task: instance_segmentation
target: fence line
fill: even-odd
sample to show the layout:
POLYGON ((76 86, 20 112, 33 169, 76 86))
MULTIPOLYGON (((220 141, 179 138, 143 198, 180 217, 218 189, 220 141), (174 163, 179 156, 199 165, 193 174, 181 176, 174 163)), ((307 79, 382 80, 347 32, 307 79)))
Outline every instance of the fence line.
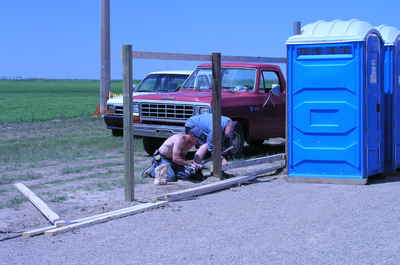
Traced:
MULTIPOLYGON (((137 51, 133 51, 132 54, 133 58, 138 59, 144 59, 165 60, 169 60, 190 61, 211 61, 211 56, 206 54, 195 54, 179 53, 157 52, 137 51)), ((225 56, 221 56, 221 61, 225 62, 258 63, 287 63, 287 57, 271 57, 249 56, 225 56)))

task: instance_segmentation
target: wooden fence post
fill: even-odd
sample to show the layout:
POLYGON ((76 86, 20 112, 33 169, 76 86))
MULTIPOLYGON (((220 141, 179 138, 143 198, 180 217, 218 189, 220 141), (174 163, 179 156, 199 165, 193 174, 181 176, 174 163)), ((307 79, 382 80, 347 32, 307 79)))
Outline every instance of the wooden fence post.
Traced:
POLYGON ((132 106, 132 95, 133 75, 133 71, 132 67, 133 63, 132 56, 132 45, 124 45, 122 50, 123 60, 123 111, 124 115, 123 126, 123 131, 125 166, 125 201, 134 201, 134 186, 135 182, 134 175, 134 146, 133 139, 132 106))
POLYGON ((110 63, 110 0, 101 0, 101 39, 100 44, 101 50, 100 55, 101 59, 100 80, 100 101, 99 105, 101 115, 105 112, 105 108, 107 100, 109 95, 110 85, 110 68, 111 70, 110 63))
POLYGON ((213 167, 213 175, 217 177, 222 178, 221 151, 222 146, 222 142, 221 115, 221 53, 212 53, 212 73, 213 79, 212 102, 212 107, 213 129, 213 144, 214 148, 212 153, 213 167))

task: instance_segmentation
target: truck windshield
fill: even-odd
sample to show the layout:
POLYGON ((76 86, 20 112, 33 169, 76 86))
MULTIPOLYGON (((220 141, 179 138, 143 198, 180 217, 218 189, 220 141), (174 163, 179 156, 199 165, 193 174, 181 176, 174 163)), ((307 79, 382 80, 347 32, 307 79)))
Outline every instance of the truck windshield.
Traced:
MULTIPOLYGON (((222 86, 221 84, 222 89, 227 90, 234 92, 251 92, 255 86, 256 73, 256 69, 232 68, 222 68, 221 75, 222 73, 222 86)), ((209 68, 197 68, 192 74, 184 83, 181 89, 198 90, 210 90, 212 87, 212 70, 209 68)))
POLYGON ((151 74, 144 79, 135 90, 135 92, 172 92, 176 91, 181 84, 185 81, 188 76, 189 75, 178 74, 180 75, 172 74, 151 74))

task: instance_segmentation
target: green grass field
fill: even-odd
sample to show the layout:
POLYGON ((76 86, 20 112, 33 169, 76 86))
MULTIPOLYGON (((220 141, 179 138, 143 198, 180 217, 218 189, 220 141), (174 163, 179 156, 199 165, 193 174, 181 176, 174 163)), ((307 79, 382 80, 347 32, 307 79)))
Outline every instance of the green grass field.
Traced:
MULTIPOLYGON (((33 79, 25 79, 23 80, 0 80, 0 123, 8 123, 31 122, 59 119, 63 120, 89 116, 94 113, 99 101, 99 80, 77 80, 33 79)), ((111 91, 115 93, 121 93, 122 89, 122 80, 117 80, 111 82, 111 91)))

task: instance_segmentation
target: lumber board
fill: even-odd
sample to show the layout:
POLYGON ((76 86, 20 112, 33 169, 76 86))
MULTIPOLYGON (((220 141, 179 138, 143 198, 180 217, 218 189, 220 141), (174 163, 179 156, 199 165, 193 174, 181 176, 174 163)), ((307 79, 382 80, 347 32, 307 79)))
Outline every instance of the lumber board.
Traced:
MULTIPOLYGON (((57 228, 57 226, 53 225, 54 226, 49 226, 32 230, 23 232, 21 236, 25 238, 34 236, 39 235, 45 232, 45 231, 57 228)), ((93 216, 89 216, 89 217, 80 218, 69 222, 66 222, 66 225, 75 223, 82 222, 89 220, 93 218, 93 216)), ((108 216, 110 212, 106 212, 101 214, 95 215, 98 216, 108 216)), ((121 210, 117 210, 113 211, 114 213, 122 210, 124 209, 119 209, 121 210)))
MULTIPOLYGON (((132 54, 133 58, 140 59, 145 59, 168 60, 193 61, 211 61, 211 56, 206 54, 195 54, 179 53, 157 52, 133 51, 132 54)), ((249 56, 221 56, 221 61, 226 62, 242 62, 265 63, 287 63, 287 59, 284 57, 271 57, 249 56)))
POLYGON ((244 176, 240 176, 212 183, 193 188, 166 194, 161 196, 156 197, 156 200, 176 201, 181 200, 187 199, 192 197, 206 194, 220 190, 226 189, 252 180, 256 179, 259 175, 267 173, 272 172, 283 167, 284 163, 283 162, 278 165, 272 166, 252 173, 252 174, 244 176))
MULTIPOLYGON (((126 212, 128 208, 129 209, 135 207, 135 206, 132 207, 124 208, 112 211, 99 214, 92 216, 76 219, 66 223, 66 225, 69 225, 88 221, 94 218, 99 218, 126 212)), ((24 232, 23 231, 22 237, 26 238, 29 237, 35 236, 43 233, 48 230, 56 229, 57 227, 53 225, 54 226, 49 226, 32 230, 24 232)))
POLYGON ((43 233, 48 230, 54 229, 57 228, 54 224, 53 226, 49 226, 36 229, 23 232, 22 235, 23 238, 27 238, 42 234, 43 233))
POLYGON ((87 220, 74 223, 57 228, 45 231, 45 235, 52 236, 69 231, 77 228, 81 228, 115 219, 135 214, 166 205, 169 202, 165 201, 160 201, 158 202, 150 203, 146 203, 134 206, 119 210, 110 212, 106 214, 95 215, 87 219, 87 220))
POLYGON ((251 166, 263 163, 268 163, 275 162, 280 160, 284 160, 284 154, 282 153, 274 155, 260 158, 251 159, 249 160, 243 160, 235 162, 230 163, 226 165, 222 168, 222 170, 227 171, 227 170, 239 168, 244 167, 251 166))
POLYGON ((14 185, 18 190, 20 192, 25 196, 28 198, 28 199, 41 214, 49 221, 57 226, 62 226, 65 222, 61 220, 60 216, 49 208, 47 204, 34 193, 27 187, 24 184, 20 183, 15 183, 14 185))

